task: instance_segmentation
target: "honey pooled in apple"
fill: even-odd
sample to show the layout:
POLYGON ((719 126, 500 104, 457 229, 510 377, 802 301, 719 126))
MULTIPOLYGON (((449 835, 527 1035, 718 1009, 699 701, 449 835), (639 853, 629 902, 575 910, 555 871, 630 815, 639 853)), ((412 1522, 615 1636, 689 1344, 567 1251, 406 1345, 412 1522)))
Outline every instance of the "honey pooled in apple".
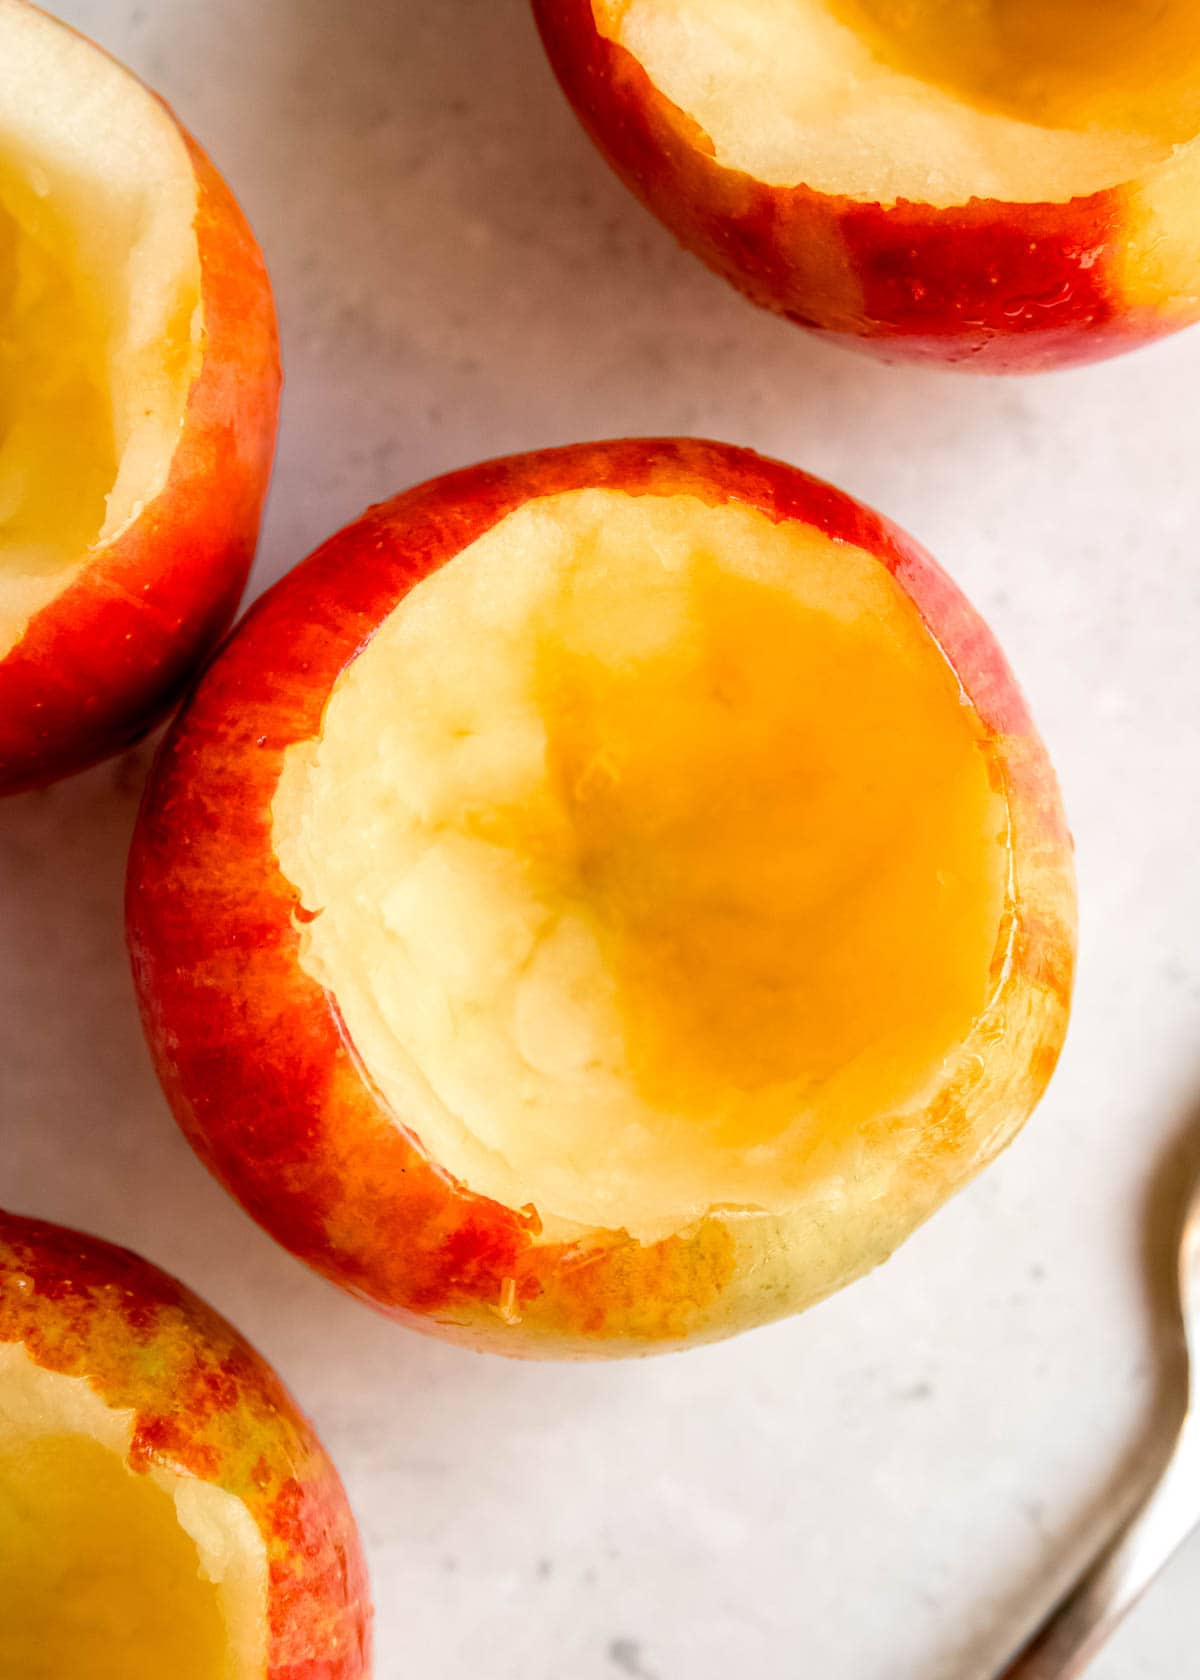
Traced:
POLYGON ((1085 131, 1104 128, 1172 146, 1194 138, 1200 113, 1196 66, 1200 56, 1200 14, 1191 0, 1045 0, 988 0, 988 4, 962 4, 960 0, 828 0, 832 15, 856 33, 880 63, 959 97, 973 106, 1052 129, 1085 131))
POLYGON ((873 556, 747 507, 590 489, 542 499, 511 516, 413 589, 335 684, 319 738, 290 748, 273 806, 274 843, 284 872, 302 894, 302 962, 332 995, 370 1079, 435 1160, 470 1189, 514 1208, 531 1202, 549 1230, 613 1225, 651 1241, 718 1206, 783 1209, 862 1131, 918 1112, 984 1009, 1006 955, 1010 858, 1007 809, 987 737, 909 597, 873 556))
MULTIPOLYGON (((85 1676, 93 1680, 211 1680, 225 1673, 231 1638, 255 1642, 237 1675, 254 1673, 264 1657, 251 1614, 242 1630, 236 1608, 227 1624, 221 1580, 222 1563, 229 1560, 219 1520, 224 1511, 218 1496, 215 1513, 198 1517, 208 1553, 182 1525, 172 1493, 157 1480, 131 1474, 114 1450, 84 1435, 48 1433, 7 1445, 0 1433, 0 1670, 4 1676, 85 1676)), ((254 1612, 266 1584, 251 1577, 248 1610, 254 1612)), ((238 1569, 254 1558, 254 1534, 235 1559, 238 1569)))
MULTIPOLYGON (((102 309, 86 301, 86 290, 67 253, 65 238, 28 178, 12 171, 0 173, 0 308, 6 327, 0 343, 0 637, 0 659, 12 648, 29 617, 63 587, 63 577, 101 535, 107 520, 107 500, 117 477, 119 464, 108 385, 102 309)), ((182 401, 165 416, 167 426, 180 424, 182 401)))
POLYGON ((279 1381, 232 1329, 180 1285, 144 1261, 90 1237, 0 1210, 0 1675, 5 1680, 291 1680, 301 1672, 315 1680, 364 1680, 369 1670, 370 1607, 356 1529, 336 1473, 279 1381))

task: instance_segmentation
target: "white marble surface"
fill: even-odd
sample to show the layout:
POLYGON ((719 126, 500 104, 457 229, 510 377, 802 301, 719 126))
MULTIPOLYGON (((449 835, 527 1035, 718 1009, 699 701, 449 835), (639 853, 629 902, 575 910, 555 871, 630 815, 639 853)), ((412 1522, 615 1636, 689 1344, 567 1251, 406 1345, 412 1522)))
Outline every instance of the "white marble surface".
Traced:
MULTIPOLYGON (((311 1277, 258 1232, 198 1167, 167 1117, 137 1031, 121 939, 118 899, 145 753, 0 810, 0 1193, 9 1205, 101 1231, 173 1268, 231 1316, 277 1364, 316 1419, 361 1517, 377 1594, 379 1680, 715 1680, 733 1672, 843 1680, 985 1680, 991 1662, 1105 1503, 1151 1416, 1157 1372, 1144 1269, 1146 1209, 1165 1219, 1174 1144, 1196 1118, 1200 1081, 1200 659, 1200 562, 1197 557, 1200 332, 1097 370, 1003 385, 873 367, 754 312, 680 253, 610 178, 559 101, 521 0, 58 0, 59 9, 160 87, 225 168, 259 232, 278 286, 289 382, 279 464, 256 584, 263 586, 366 503, 430 473, 514 448, 627 432, 697 432, 751 444, 831 477, 910 526, 956 574, 1006 643, 1058 761, 1079 844, 1084 930, 1074 1034, 1051 1096, 1019 1145, 879 1274, 804 1318, 709 1351, 610 1368, 527 1367, 474 1357, 401 1332, 311 1277)), ((1200 1542, 1184 1554, 1095 1669, 1096 1680, 1178 1680, 1200 1669, 1200 1542)))

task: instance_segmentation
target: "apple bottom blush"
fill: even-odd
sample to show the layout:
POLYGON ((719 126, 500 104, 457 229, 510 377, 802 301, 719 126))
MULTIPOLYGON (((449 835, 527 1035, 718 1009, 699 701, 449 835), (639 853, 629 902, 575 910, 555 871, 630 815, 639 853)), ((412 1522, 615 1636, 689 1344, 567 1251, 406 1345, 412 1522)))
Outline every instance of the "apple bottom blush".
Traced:
POLYGON ((129 931, 144 1018, 168 1096, 203 1158, 271 1232, 328 1275, 409 1324, 523 1355, 621 1354, 716 1337, 802 1308, 875 1264, 1016 1133, 1046 1086, 1065 1030, 1075 940, 1071 852, 1053 775, 1013 679, 986 628, 928 556, 873 513, 795 470, 721 445, 665 440, 586 446, 486 464, 377 507, 274 588, 228 644, 176 724, 153 775, 130 862, 129 931))

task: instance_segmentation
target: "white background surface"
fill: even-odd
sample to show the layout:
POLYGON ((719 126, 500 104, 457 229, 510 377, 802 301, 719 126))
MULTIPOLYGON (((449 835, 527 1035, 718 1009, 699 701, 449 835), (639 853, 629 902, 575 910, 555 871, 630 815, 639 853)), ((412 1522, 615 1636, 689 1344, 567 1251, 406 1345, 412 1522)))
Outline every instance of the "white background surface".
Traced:
MULTIPOLYGON (((829 477, 899 519, 932 547, 992 622, 1020 674, 1059 767, 1078 840, 1084 925, 1075 1027, 1053 1092, 1018 1146, 877 1275, 804 1318, 711 1350, 620 1367, 531 1367, 476 1357, 403 1333, 313 1278, 260 1234, 194 1162, 159 1098, 135 1020, 119 925, 123 863, 146 753, 0 808, 0 1192, 8 1205, 100 1231, 174 1269, 236 1321, 277 1365, 317 1421, 361 1517, 378 1603, 378 1680, 724 1680, 981 1680, 1110 1497, 1152 1417, 1157 1368, 1144 1262, 1147 1208, 1164 1227, 1177 1139, 1200 1126, 1200 658, 1200 562, 1197 557, 1200 332, 1098 369, 1010 384, 874 367, 755 312, 675 248, 604 170, 553 87, 522 0, 62 0, 57 10, 124 58, 174 103, 232 181, 260 236, 278 288, 288 380, 281 451, 256 582, 260 588, 369 502, 438 471, 511 449, 631 432, 699 432, 751 444, 829 477)), ((1200 1672, 1200 1542, 1184 1554, 1095 1669, 1096 1680, 1183 1680, 1200 1672)))

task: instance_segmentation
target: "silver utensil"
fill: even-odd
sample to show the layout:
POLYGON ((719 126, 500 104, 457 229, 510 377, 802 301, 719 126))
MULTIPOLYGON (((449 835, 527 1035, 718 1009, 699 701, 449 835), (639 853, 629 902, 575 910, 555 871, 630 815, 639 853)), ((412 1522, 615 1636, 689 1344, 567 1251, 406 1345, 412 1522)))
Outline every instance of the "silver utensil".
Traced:
POLYGON ((994 1676, 994 1680, 1068 1680, 1081 1675, 1120 1623, 1200 1521, 1200 1183, 1194 1185, 1184 1219, 1178 1259, 1178 1285, 1187 1360, 1180 1367, 1178 1405, 1164 1423, 1164 1453, 1154 1479, 1129 1518, 1011 1660, 994 1676))

